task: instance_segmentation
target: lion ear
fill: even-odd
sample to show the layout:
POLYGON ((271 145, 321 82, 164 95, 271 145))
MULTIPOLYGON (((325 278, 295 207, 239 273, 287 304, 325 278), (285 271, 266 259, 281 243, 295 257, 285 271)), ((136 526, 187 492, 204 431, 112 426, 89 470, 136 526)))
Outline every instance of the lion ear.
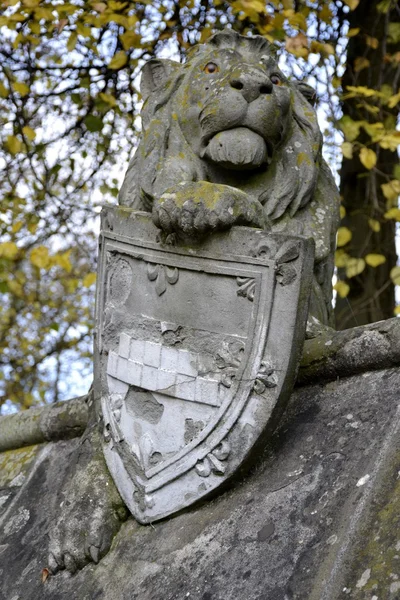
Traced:
POLYGON ((143 66, 141 78, 140 91, 144 101, 146 100, 151 93, 165 85, 172 74, 181 66, 179 63, 165 59, 152 59, 143 66))
POLYGON ((313 87, 302 81, 297 81, 299 82, 295 82, 295 85, 298 90, 306 99, 313 107, 315 104, 317 99, 317 95, 316 92, 313 87))

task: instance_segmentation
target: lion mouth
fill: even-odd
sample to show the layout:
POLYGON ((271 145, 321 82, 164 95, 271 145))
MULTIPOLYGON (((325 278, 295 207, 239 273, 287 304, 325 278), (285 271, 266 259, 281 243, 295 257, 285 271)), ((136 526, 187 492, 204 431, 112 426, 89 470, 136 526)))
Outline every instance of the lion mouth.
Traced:
POLYGON ((231 169, 241 169, 246 170, 255 169, 269 163, 272 155, 272 149, 261 135, 247 127, 237 127, 216 133, 215 135, 211 136, 201 152, 201 158, 205 158, 226 168, 231 169))

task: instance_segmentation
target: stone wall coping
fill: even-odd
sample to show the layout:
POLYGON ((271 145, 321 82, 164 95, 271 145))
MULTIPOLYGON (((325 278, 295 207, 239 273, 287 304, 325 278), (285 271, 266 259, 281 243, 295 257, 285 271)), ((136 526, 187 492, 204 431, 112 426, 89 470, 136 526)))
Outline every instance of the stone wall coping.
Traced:
MULTIPOLYGON (((314 338, 306 340, 297 380, 297 387, 320 382, 324 383, 364 372, 384 369, 400 365, 400 318, 394 318, 342 331, 327 329, 314 338)), ((0 452, 40 443, 72 438, 80 436, 86 427, 88 416, 88 395, 50 405, 34 408, 15 414, 0 417, 0 452)))

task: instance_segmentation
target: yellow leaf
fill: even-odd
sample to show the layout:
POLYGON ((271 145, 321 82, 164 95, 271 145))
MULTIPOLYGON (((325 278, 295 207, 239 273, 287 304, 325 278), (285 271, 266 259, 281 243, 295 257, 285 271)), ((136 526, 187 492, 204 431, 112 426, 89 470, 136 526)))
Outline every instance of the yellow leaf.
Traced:
POLYGON ((352 142, 358 137, 360 130, 362 122, 358 121, 355 121, 350 117, 346 115, 340 119, 339 124, 341 130, 342 130, 345 137, 347 141, 352 142))
POLYGON ((374 49, 377 49, 379 45, 379 41, 377 38, 367 35, 366 38, 366 44, 370 47, 374 49))
POLYGON ((122 68, 127 62, 128 58, 125 52, 123 51, 118 51, 114 56, 110 62, 108 66, 111 69, 116 70, 122 68))
POLYGON ((384 218, 388 219, 392 219, 398 221, 400 221, 400 209, 398 208, 391 208, 391 209, 387 211, 384 215, 384 218))
POLYGON ((42 268, 46 269, 50 264, 50 259, 48 249, 44 246, 38 246, 32 250, 30 257, 31 263, 38 268, 42 268))
POLYGON ((0 257, 12 260, 18 255, 18 249, 17 245, 13 242, 2 242, 4 243, 0 243, 0 257))
POLYGON ((351 278, 356 276, 360 274, 364 269, 365 267, 365 262, 363 259, 359 258, 360 259, 354 258, 350 258, 347 263, 346 268, 346 274, 347 278, 351 278))
POLYGON ((384 255, 380 254, 370 253, 365 256, 365 261, 368 265, 372 267, 376 267, 386 262, 386 258, 384 255))
POLYGON ((23 295, 23 288, 20 283, 14 280, 8 280, 7 284, 9 289, 14 295, 18 297, 22 297, 23 295))
POLYGON ((344 142, 341 147, 343 156, 348 159, 351 159, 353 156, 353 147, 352 143, 348 142, 344 142))
POLYGON ((70 34, 67 44, 67 49, 70 53, 75 48, 77 41, 77 34, 75 31, 70 34))
POLYGON ((343 219, 346 215, 346 210, 344 206, 342 204, 340 207, 340 218, 343 219))
POLYGON ((83 286, 85 287, 89 287, 92 285, 96 282, 96 273, 90 273, 86 275, 83 280, 83 286))
POLYGON ((33 141, 34 140, 36 136, 36 132, 30 127, 28 126, 24 126, 22 130, 25 136, 29 141, 33 141))
POLYGON ((377 156, 375 152, 372 150, 365 147, 361 148, 361 149, 359 157, 361 162, 363 166, 369 170, 374 168, 376 164, 377 160, 377 156))
POLYGON ((392 109, 393 108, 400 102, 400 92, 395 95, 391 96, 388 102, 388 107, 392 109))
POLYGON ((54 257, 54 262, 59 266, 69 273, 70 273, 72 269, 72 265, 69 259, 70 254, 72 250, 68 250, 68 251, 61 253, 57 253, 54 257))
POLYGON ((18 233, 22 227, 24 223, 22 222, 24 221, 16 221, 12 226, 12 233, 18 233))
POLYGON ((395 306, 394 313, 395 316, 400 315, 400 305, 396 307, 395 306))
POLYGON ((343 249, 337 249, 335 253, 335 266, 339 268, 344 268, 346 265, 350 257, 349 256, 343 249))
POLYGON ((373 231, 377 233, 380 232, 381 228, 381 226, 380 222, 374 219, 369 219, 368 222, 369 226, 373 231))
POLYGON ((342 281, 337 281, 337 283, 333 286, 336 291, 341 298, 345 298, 348 294, 350 290, 350 287, 346 282, 342 281))
POLYGON ((381 188, 384 195, 389 201, 396 201, 400 193, 400 181, 398 180, 393 180, 389 182, 389 183, 381 185, 381 188))
POLYGON ((352 37, 356 36, 360 32, 360 28, 350 28, 347 34, 347 37, 352 37))
POLYGON ((6 98, 9 94, 9 91, 1 81, 0 84, 0 95, 2 98, 6 98))
POLYGON ((364 69, 370 66, 370 62, 367 58, 363 57, 357 57, 354 61, 354 70, 355 72, 359 72, 364 69))
POLYGON ((390 272, 390 277, 394 284, 396 285, 400 285, 400 266, 396 266, 392 268, 390 272))
POLYGON ((355 10, 357 7, 360 1, 361 0, 343 0, 346 5, 352 10, 355 10))
POLYGON ((22 150, 23 145, 21 140, 15 136, 9 135, 6 140, 6 144, 9 150, 12 154, 16 154, 22 150))
POLYGON ((12 85, 13 89, 23 97, 27 95, 28 94, 30 89, 28 85, 22 82, 14 82, 12 85))
POLYGON ((369 88, 365 86, 346 86, 346 89, 351 93, 347 97, 359 95, 367 97, 371 97, 379 94, 378 93, 377 91, 371 88, 369 88))
POLYGON ((333 15, 331 10, 330 9, 327 4, 324 4, 324 5, 319 13, 319 18, 326 23, 330 23, 333 15))
POLYGON ((99 96, 103 101, 107 103, 111 106, 113 107, 114 106, 117 104, 116 98, 113 96, 109 94, 105 93, 100 93, 99 96))
POLYGON ((346 227, 339 227, 337 235, 337 246, 340 247, 345 246, 352 238, 352 232, 346 227))
MULTIPOLYGON (((141 39, 140 35, 136 33, 133 31, 127 31, 120 35, 120 39, 122 43, 124 50, 129 50, 130 48, 137 47, 140 45, 141 39)), ((208 29, 209 35, 212 29, 208 29)))

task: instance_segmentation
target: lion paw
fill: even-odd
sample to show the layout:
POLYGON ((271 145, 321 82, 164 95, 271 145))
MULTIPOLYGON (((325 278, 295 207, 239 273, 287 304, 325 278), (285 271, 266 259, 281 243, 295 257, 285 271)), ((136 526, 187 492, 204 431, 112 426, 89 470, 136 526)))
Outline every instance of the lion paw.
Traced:
POLYGON ((187 236, 197 237, 218 230, 226 229, 236 225, 247 225, 263 228, 264 222, 263 207, 259 202, 238 189, 227 186, 205 182, 196 182, 192 183, 183 183, 167 191, 161 196, 160 200, 153 205, 153 218, 155 225, 168 234, 173 233, 182 233, 187 236))
POLYGON ((61 515, 50 534, 48 565, 49 571, 54 574, 61 569, 65 569, 73 573, 82 568, 90 562, 96 563, 109 551, 113 538, 120 528, 122 521, 127 518, 127 510, 108 472, 98 440, 94 439, 97 433, 86 438, 71 455, 71 465, 60 494, 60 503, 61 515))

